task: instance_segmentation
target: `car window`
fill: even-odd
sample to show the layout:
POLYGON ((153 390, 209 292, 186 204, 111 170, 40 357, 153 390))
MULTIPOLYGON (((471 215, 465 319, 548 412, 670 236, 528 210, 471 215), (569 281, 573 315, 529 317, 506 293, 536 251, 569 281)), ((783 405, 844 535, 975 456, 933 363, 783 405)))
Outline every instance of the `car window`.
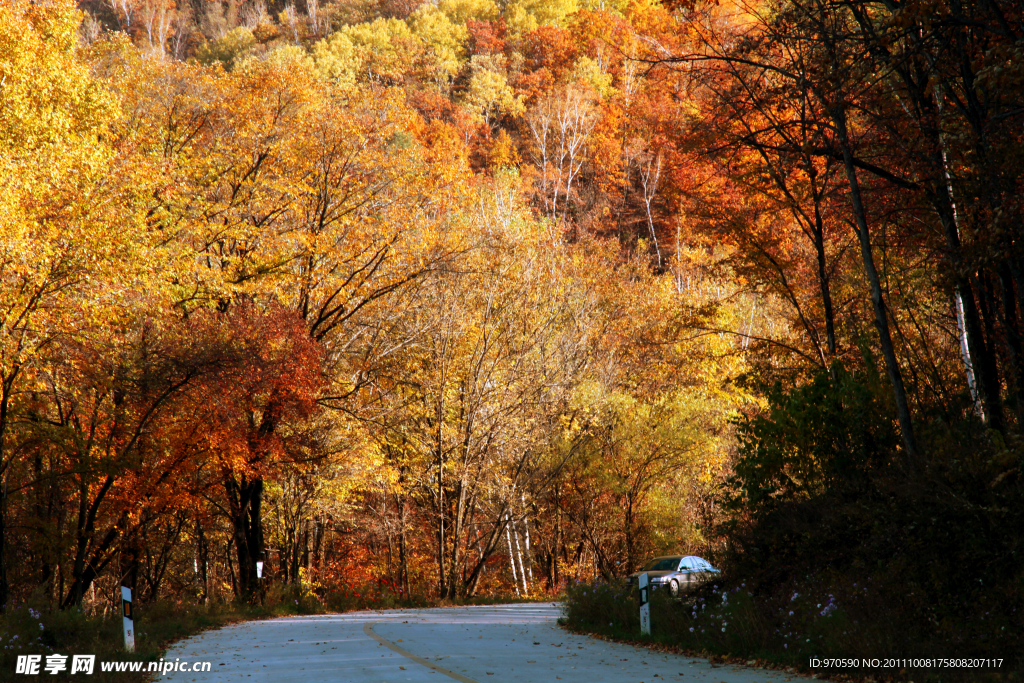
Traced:
POLYGON ((712 565, 702 558, 694 556, 688 556, 683 558, 680 564, 679 571, 703 572, 710 571, 716 571, 712 565))
POLYGON ((647 563, 642 569, 642 571, 675 571, 680 560, 677 556, 676 558, 658 558, 647 563))

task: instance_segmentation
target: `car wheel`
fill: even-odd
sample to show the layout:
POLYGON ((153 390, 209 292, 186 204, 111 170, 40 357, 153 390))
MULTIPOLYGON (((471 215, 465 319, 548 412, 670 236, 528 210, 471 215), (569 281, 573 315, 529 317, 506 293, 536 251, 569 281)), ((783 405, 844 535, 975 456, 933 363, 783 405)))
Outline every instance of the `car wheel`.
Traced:
POLYGON ((679 593, 679 586, 676 580, 672 580, 670 584, 670 593, 672 597, 677 597, 679 593))

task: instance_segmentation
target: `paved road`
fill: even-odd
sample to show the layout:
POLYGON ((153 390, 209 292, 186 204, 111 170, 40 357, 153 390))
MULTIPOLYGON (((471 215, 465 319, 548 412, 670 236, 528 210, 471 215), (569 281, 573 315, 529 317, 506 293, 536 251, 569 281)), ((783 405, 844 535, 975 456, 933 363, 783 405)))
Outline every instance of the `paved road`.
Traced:
POLYGON ((688 683, 752 683, 808 680, 777 672, 730 666, 713 666, 705 660, 666 654, 571 634, 555 625, 561 609, 555 603, 545 603, 352 613, 278 619, 245 623, 201 634, 173 646, 164 658, 168 661, 211 661, 212 673, 172 672, 157 678, 181 681, 267 683, 408 683, 533 683, 561 681, 568 683, 657 683, 661 681, 684 681, 688 683))

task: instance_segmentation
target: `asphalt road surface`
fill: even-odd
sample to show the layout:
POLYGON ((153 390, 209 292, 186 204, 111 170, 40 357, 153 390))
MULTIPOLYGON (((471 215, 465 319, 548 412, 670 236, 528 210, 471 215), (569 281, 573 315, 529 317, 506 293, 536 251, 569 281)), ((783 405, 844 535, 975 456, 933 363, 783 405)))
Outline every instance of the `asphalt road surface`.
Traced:
POLYGON ((561 609, 554 603, 526 604, 361 612, 248 622, 204 633, 174 645, 165 656, 165 662, 211 662, 210 673, 170 672, 156 679, 200 682, 295 683, 448 683, 454 680, 463 683, 658 683, 666 680, 693 683, 744 683, 810 680, 781 672, 711 664, 706 660, 673 655, 571 634, 556 625, 561 609))

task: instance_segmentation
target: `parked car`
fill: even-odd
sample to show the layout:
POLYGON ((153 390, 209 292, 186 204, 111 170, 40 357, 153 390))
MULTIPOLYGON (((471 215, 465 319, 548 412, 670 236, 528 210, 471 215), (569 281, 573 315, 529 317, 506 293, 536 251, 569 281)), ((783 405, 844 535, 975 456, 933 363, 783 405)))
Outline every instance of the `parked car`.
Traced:
POLYGON ((704 559, 694 556, 662 556, 650 560, 641 570, 630 575, 628 580, 631 585, 637 585, 640 574, 647 572, 651 591, 667 588, 673 597, 677 596, 715 578, 720 572, 704 559))

